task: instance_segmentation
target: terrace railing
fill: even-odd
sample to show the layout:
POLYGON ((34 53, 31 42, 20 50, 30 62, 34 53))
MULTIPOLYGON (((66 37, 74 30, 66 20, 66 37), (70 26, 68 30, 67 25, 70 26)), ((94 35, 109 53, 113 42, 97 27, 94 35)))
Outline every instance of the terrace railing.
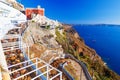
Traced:
POLYGON ((59 77, 60 80, 62 80, 62 72, 55 68, 50 65, 44 61, 38 58, 33 58, 33 59, 22 62, 14 65, 9 66, 8 69, 12 68, 13 67, 18 66, 22 64, 22 65, 26 65, 26 66, 15 70, 10 72, 10 76, 11 75, 16 72, 21 70, 26 69, 29 67, 32 67, 34 69, 32 70, 31 71, 26 73, 26 74, 19 76, 18 77, 13 79, 13 80, 17 80, 28 75, 32 73, 36 73, 37 75, 30 80, 36 80, 34 79, 41 78, 43 80, 52 80, 56 78, 57 77, 59 77), (51 71, 55 71, 58 73, 52 76, 50 74, 53 72, 51 71), (42 64, 42 66, 39 66, 39 64, 42 64), (41 70, 44 69, 44 71, 41 70))

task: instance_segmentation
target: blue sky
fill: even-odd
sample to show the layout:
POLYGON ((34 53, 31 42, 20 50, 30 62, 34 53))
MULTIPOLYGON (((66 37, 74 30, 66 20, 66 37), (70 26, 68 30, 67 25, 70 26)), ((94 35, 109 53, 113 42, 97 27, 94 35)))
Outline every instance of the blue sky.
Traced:
POLYGON ((26 7, 24 8, 33 7, 37 7, 37 5, 39 5, 44 8, 45 8, 45 15, 50 18, 53 19, 57 20, 61 22, 68 23, 87 24, 95 24, 99 23, 114 24, 120 24, 120 0, 16 0, 18 1, 24 5, 26 7))

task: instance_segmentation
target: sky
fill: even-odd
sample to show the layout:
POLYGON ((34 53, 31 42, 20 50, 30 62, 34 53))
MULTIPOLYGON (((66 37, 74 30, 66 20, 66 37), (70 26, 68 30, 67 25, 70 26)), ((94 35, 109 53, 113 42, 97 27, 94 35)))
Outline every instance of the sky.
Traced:
POLYGON ((120 24, 120 0, 16 0, 18 1, 24 5, 26 9, 27 8, 32 7, 36 8, 39 4, 42 8, 45 8, 45 16, 47 16, 49 18, 60 21, 60 22, 72 24, 102 24, 100 23, 109 24, 120 24))

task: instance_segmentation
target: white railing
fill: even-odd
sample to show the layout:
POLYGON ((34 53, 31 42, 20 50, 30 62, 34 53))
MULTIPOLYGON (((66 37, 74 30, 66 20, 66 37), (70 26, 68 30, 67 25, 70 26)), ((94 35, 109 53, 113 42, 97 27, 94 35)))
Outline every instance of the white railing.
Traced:
POLYGON ((8 34, 10 35, 6 35, 2 38, 5 39, 10 39, 14 38, 18 38, 22 37, 18 34, 8 34))
MULTIPOLYGON (((23 55, 24 53, 27 54, 28 59, 26 61, 18 63, 19 64, 16 64, 8 66, 8 68, 10 71, 10 75, 14 74, 15 73, 20 71, 21 70, 29 68, 29 67, 32 68, 30 71, 22 75, 20 75, 17 77, 11 80, 17 80, 26 76, 30 75, 32 73, 36 73, 36 76, 30 78, 33 78, 30 80, 36 80, 34 79, 40 78, 43 80, 52 80, 56 78, 57 77, 59 77, 60 80, 62 80, 62 72, 55 68, 50 65, 44 61, 38 58, 36 58, 30 59, 29 56, 30 56, 29 51, 29 46, 25 44, 24 45, 22 41, 22 37, 19 31, 19 34, 12 34, 6 35, 2 38, 5 40, 6 40, 6 41, 2 43, 3 51, 4 52, 10 51, 18 49, 20 49, 22 51, 23 55), (19 39, 15 42, 10 42, 6 39, 15 39, 13 38, 17 38, 19 39), (18 66, 22 64, 23 65, 22 67, 17 69, 13 71, 11 71, 12 69, 13 68, 18 66), (52 75, 50 75, 51 73, 51 71, 56 71, 56 74, 52 75), (43 75, 45 77, 42 79, 43 75), (42 64, 41 66, 38 64, 42 64), (44 69, 44 71, 42 70, 40 69, 44 69)), ((10 29, 19 29, 20 32, 21 27, 15 27, 10 29)), ((9 26, 5 28, 7 28, 10 26, 8 25, 6 26, 9 26)), ((4 30, 1 31, 4 32, 4 30)), ((25 58, 25 55, 24 56, 25 58)))
POLYGON ((37 68, 32 70, 31 71, 24 74, 20 76, 18 76, 18 77, 13 79, 13 80, 17 80, 28 75, 32 73, 36 73, 37 75, 30 80, 34 80, 41 77, 41 76, 45 76, 47 78, 44 80, 52 80, 59 76, 60 80, 62 80, 62 72, 55 68, 50 65, 44 61, 38 58, 33 58, 33 59, 22 62, 14 65, 9 66, 8 69, 13 68, 11 67, 19 66, 21 64, 25 65, 26 64, 28 65, 23 67, 10 72, 10 75, 15 73, 16 72, 21 70, 26 69, 29 67, 35 66, 37 68), (50 74, 52 70, 57 71, 57 72, 58 73, 53 76, 48 75, 50 74), (42 71, 40 70, 44 68, 45 70, 44 72, 40 72, 38 75, 38 71, 42 71), (42 64, 42 66, 38 66, 38 64, 42 64))
POLYGON ((14 42, 12 42, 2 43, 3 48, 4 47, 8 47, 17 46, 18 44, 18 47, 20 42, 18 41, 14 42))
MULTIPOLYGON (((18 77, 13 79, 13 80, 17 80, 26 76, 30 75, 31 73, 35 73, 36 71, 36 75, 34 78, 33 76, 31 80, 36 80, 34 79, 41 78, 43 76, 45 76, 45 78, 41 80, 52 80, 56 78, 57 77, 61 78, 59 79, 62 80, 62 72, 55 68, 50 65, 44 61, 38 58, 34 58, 32 59, 30 61, 30 59, 26 61, 13 65, 9 66, 8 68, 9 70, 13 68, 11 67, 19 66, 20 64, 25 65, 23 67, 10 72, 10 75, 15 73, 16 72, 21 71, 19 70, 30 68, 28 67, 33 67, 34 65, 35 68, 31 70, 31 71, 19 76, 18 77), (54 71, 52 70, 57 71, 57 74, 53 75, 55 76, 51 76, 48 74, 52 72, 50 71, 54 71), (45 69, 45 71, 44 72, 40 72, 44 67, 45 69), (39 66, 37 66, 41 63, 45 65, 39 66)), ((29 59, 29 46, 25 44, 24 45, 20 39, 22 38, 19 36, 18 36, 20 41, 14 42, 10 42, 2 43, 4 52, 10 51, 18 49, 22 50, 20 49, 24 50, 25 53, 26 49, 27 47, 28 52, 27 50, 27 55, 29 59)), ((16 35, 12 35, 11 37, 14 37, 12 36, 16 37, 16 35)), ((8 37, 8 36, 8 34, 6 38, 10 39, 8 37)))

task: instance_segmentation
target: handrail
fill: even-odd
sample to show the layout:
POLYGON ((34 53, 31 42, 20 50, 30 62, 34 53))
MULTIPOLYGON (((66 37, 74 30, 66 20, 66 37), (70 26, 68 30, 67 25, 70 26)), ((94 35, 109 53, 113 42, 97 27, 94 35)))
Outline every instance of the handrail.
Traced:
MULTIPOLYGON (((47 78, 47 80, 50 79, 48 80, 52 80, 58 76, 60 76, 60 80, 62 80, 62 72, 58 70, 49 64, 47 64, 45 63, 44 65, 40 67, 38 65, 38 69, 37 67, 35 68, 31 71, 18 77, 12 80, 16 80, 28 75, 36 71, 40 72, 38 73, 37 74, 39 75, 37 75, 33 78, 30 80, 36 80, 34 79, 42 77, 42 80, 46 80, 46 76, 45 78, 44 74, 47 74, 47 77, 49 77, 49 72, 53 70, 57 71, 58 73, 50 78, 47 78), (43 68, 47 68, 48 69, 44 72, 42 72, 38 71, 43 68)), ((30 67, 34 68, 31 66, 35 66, 39 63, 44 63, 44 61, 38 58, 34 58, 34 59, 23 62, 10 66, 7 68, 11 68, 19 65, 22 64, 29 62, 31 63, 26 66, 15 70, 9 73, 9 74, 13 74, 13 73, 23 69, 25 69, 29 67, 30 67), (33 63, 32 60, 39 60, 37 62, 33 63)))
POLYGON ((15 41, 17 42, 12 42, 2 43, 3 48, 4 47, 13 46, 19 45, 20 41, 15 41))
POLYGON ((54 69, 51 69, 47 71, 33 78, 32 80, 34 80, 39 77, 45 74, 46 74, 52 70, 54 69))
POLYGON ((74 79, 64 68, 64 63, 59 65, 61 66, 59 67, 61 67, 63 72, 64 72, 65 76, 66 74, 67 76, 70 80, 74 80, 74 79))
POLYGON ((10 35, 6 35, 2 38, 6 39, 17 38, 22 37, 20 35, 16 34, 12 35, 14 34, 8 34, 10 35))
POLYGON ((15 79, 13 80, 18 80, 19 79, 32 73, 40 69, 41 69, 41 67, 39 68, 34 69, 36 70, 30 71, 30 72, 23 75, 19 77, 18 77, 15 79))
POLYGON ((66 56, 67 56, 74 60, 80 64, 83 70, 83 72, 84 72, 87 79, 88 80, 92 80, 92 78, 88 71, 88 70, 84 63, 79 60, 78 61, 75 57, 74 59, 74 56, 70 54, 66 54, 66 56))
POLYGON ((36 59, 37 58, 33 58, 33 59, 28 60, 20 63, 9 66, 7 67, 10 68, 18 65, 29 62, 36 59))
POLYGON ((41 63, 39 62, 37 63, 33 63, 24 67, 18 69, 11 72, 9 73, 11 74, 20 70, 30 67, 39 63, 41 63))
MULTIPOLYGON (((29 27, 25 27, 25 30, 19 35, 8 35, 4 36, 3 40, 4 39, 10 39, 11 37, 9 36, 12 36, 12 38, 20 38, 20 40, 15 42, 10 42, 2 43, 4 47, 3 50, 4 48, 4 52, 7 51, 9 51, 9 48, 11 50, 16 49, 20 49, 22 52, 24 56, 24 59, 28 61, 21 62, 17 64, 6 67, 11 70, 13 67, 18 66, 21 64, 23 64, 22 68, 19 68, 15 70, 10 72, 9 74, 12 74, 23 69, 26 69, 26 71, 29 66, 31 68, 30 72, 26 72, 25 74, 19 76, 19 77, 12 79, 15 80, 16 80, 28 75, 35 72, 36 70, 36 76, 33 78, 34 77, 30 77, 34 79, 31 80, 33 80, 37 78, 41 78, 42 80, 46 80, 46 75, 43 74, 47 74, 47 80, 50 79, 50 80, 54 79, 58 76, 60 76, 60 80, 62 80, 62 72, 55 68, 50 65, 44 61, 39 59, 40 58, 34 58, 30 60, 29 56, 28 58, 29 55, 27 55, 23 48, 26 46, 23 46, 21 38, 27 29, 29 27), (49 74, 49 72, 52 70, 56 70, 57 72, 55 75, 50 78, 48 78, 49 74), (39 70, 45 67, 46 68, 47 66, 47 70, 44 72, 42 72, 39 70), (40 63, 43 62, 43 64, 46 64, 41 67, 37 65, 40 63), (36 62, 32 61, 34 60, 38 60, 36 62)), ((15 28, 11 28, 14 29, 19 29, 22 27, 13 27, 15 28)), ((9 28, 9 25, 8 26, 9 28)))

